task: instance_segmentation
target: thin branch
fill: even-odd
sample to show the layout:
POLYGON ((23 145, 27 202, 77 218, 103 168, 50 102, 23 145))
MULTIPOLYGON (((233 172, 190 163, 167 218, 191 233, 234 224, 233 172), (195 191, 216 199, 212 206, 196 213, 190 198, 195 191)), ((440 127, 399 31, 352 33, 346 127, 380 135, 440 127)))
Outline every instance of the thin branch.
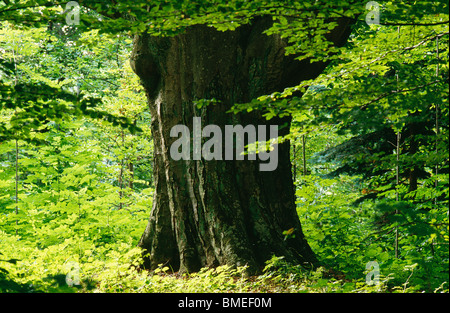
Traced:
POLYGON ((449 32, 445 32, 436 35, 432 37, 428 37, 423 40, 415 45, 407 47, 400 49, 391 50, 386 52, 380 56, 374 59, 368 63, 360 67, 354 69, 350 71, 346 71, 336 76, 337 77, 341 77, 345 75, 346 74, 350 74, 360 69, 361 69, 365 68, 374 63, 381 60, 387 56, 389 54, 395 53, 398 52, 402 52, 412 50, 428 42, 437 38, 439 38, 449 34, 449 32))
POLYGON ((445 24, 449 24, 449 21, 442 21, 444 22, 426 23, 412 23, 414 22, 406 23, 380 23, 380 25, 387 26, 432 26, 445 24))
POLYGON ((2 12, 14 11, 18 10, 34 8, 45 7, 49 7, 67 4, 67 1, 63 2, 55 3, 49 2, 51 3, 43 3, 35 5, 27 5, 15 7, 7 7, 6 9, 0 10, 0 14, 4 13, 2 12))
MULTIPOLYGON (((4 13, 5 12, 21 10, 26 9, 30 9, 44 7, 50 7, 63 6, 67 4, 67 0, 62 2, 52 2, 42 3, 34 5, 27 5, 12 7, 6 7, 5 9, 1 10, 0 11, 0 15, 4 13)), ((104 2, 98 1, 88 1, 88 4, 84 1, 81 0, 79 1, 80 5, 92 10, 105 17, 114 18, 112 19, 117 18, 121 16, 121 12, 115 12, 112 14, 107 13, 109 12, 101 12, 95 9, 95 4, 104 4, 104 2)), ((111 4, 115 4, 115 2, 111 0, 111 4)), ((12 20, 10 19, 1 19, 4 20, 12 20)))
POLYGON ((402 48, 406 51, 414 49, 424 44, 429 41, 434 40, 435 40, 446 35, 449 35, 449 32, 445 32, 443 33, 437 34, 436 36, 430 37, 427 38, 415 45, 408 47, 402 48))
POLYGON ((423 88, 436 83, 442 82, 442 80, 435 80, 426 84, 407 89, 396 90, 392 90, 388 92, 382 94, 378 97, 364 104, 360 107, 361 110, 365 110, 369 105, 382 99, 385 98, 394 94, 408 92, 423 88))

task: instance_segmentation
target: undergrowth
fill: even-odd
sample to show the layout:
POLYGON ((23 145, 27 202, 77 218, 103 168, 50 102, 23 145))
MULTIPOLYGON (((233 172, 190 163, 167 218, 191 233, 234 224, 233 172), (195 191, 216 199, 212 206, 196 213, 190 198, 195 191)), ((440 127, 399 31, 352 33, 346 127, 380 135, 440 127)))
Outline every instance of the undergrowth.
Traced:
MULTIPOLYGON (((20 251, 30 257, 22 260, 12 259, 7 262, 3 262, 0 277, 0 292, 13 292, 38 293, 42 292, 89 293, 192 293, 294 293, 345 293, 390 292, 415 292, 416 290, 407 284, 414 272, 411 267, 407 281, 394 287, 390 284, 393 274, 381 276, 378 285, 369 285, 364 276, 359 279, 348 279, 342 273, 322 267, 311 270, 287 263, 282 257, 274 257, 266 262, 266 266, 261 274, 256 276, 247 276, 246 267, 235 268, 228 266, 220 266, 216 268, 203 268, 199 272, 180 274, 161 264, 155 271, 140 270, 142 250, 123 243, 113 250, 91 251, 87 250, 82 257, 67 255, 64 251, 67 247, 67 243, 38 251, 24 248, 20 251)), ((443 284, 433 292, 448 292, 448 285, 443 284)))
MULTIPOLYGON (((441 237, 432 236, 436 232, 419 234, 412 232, 410 228, 399 226, 399 256, 395 257, 393 250, 392 224, 377 225, 381 203, 365 203, 358 206, 349 205, 347 200, 356 197, 357 186, 353 186, 354 180, 342 177, 338 180, 303 180, 302 185, 298 190, 298 212, 309 243, 323 265, 313 269, 306 269, 296 264, 288 264, 282 256, 273 256, 259 275, 249 276, 245 267, 235 268, 224 266, 203 269, 196 273, 178 273, 163 264, 154 271, 141 270, 142 252, 136 245, 141 231, 145 226, 147 212, 128 212, 129 216, 127 224, 112 217, 128 211, 111 212, 108 235, 99 234, 95 223, 82 223, 85 233, 71 227, 64 232, 48 231, 53 237, 43 236, 43 229, 35 229, 37 236, 23 236, 0 230, 0 292, 72 292, 105 293, 196 292, 326 293, 406 292, 449 293, 448 252, 448 218, 445 212, 428 212, 427 217, 443 220, 436 229, 444 233, 441 237), (347 198, 340 197, 346 191, 347 198)), ((84 219, 92 221, 91 214, 88 210, 84 219)))

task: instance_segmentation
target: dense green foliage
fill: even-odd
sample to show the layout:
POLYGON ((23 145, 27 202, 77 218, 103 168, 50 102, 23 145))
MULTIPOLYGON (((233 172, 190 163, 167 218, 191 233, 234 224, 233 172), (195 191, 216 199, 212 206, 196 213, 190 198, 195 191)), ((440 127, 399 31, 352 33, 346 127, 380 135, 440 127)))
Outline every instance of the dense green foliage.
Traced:
MULTIPOLYGON (((148 217, 153 191, 151 169, 152 149, 149 128, 149 120, 143 93, 136 77, 129 67, 127 59, 130 48, 131 40, 119 37, 103 36, 96 32, 66 36, 63 28, 23 30, 10 24, 4 24, 0 34, 4 58, 14 62, 15 72, 4 82, 13 86, 30 83, 54 85, 63 92, 101 99, 101 110, 141 128, 139 134, 133 135, 129 130, 104 119, 72 114, 42 124, 30 130, 29 135, 37 144, 18 139, 1 142, 1 171, 1 251, 3 260, 16 259, 21 260, 15 271, 19 277, 24 269, 28 274, 41 279, 64 271, 68 264, 90 258, 102 259, 114 251, 135 246, 148 217), (48 258, 52 259, 52 269, 47 275, 48 266, 30 266, 39 263, 43 265, 48 258), (18 183, 16 196, 16 169, 18 183)), ((26 108, 2 109, 1 122, 7 127, 24 125, 20 115, 26 108)))
POLYGON ((448 86, 448 1, 414 2, 381 1, 381 25, 367 25, 365 2, 353 1, 237 1, 222 1, 152 1, 151 8, 139 1, 117 3, 81 1, 82 7, 80 26, 66 26, 62 7, 40 1, 0 1, 0 292, 212 292, 448 292, 449 279, 448 86), (300 57, 331 62, 325 72, 318 78, 244 104, 236 104, 232 111, 263 110, 268 118, 278 115, 292 115, 294 128, 286 139, 291 140, 298 213, 307 239, 323 266, 312 270, 284 262, 282 256, 273 256, 260 276, 246 277, 243 268, 221 267, 179 276, 163 265, 152 273, 137 270, 141 255, 136 245, 144 229, 151 209, 153 190, 150 120, 144 93, 128 64, 133 34, 145 30, 155 35, 174 35, 191 25, 207 23, 221 31, 232 30, 260 15, 272 15, 275 22, 267 34, 279 34, 290 42, 288 53, 299 53, 300 57), (326 38, 327 30, 337 26, 333 19, 343 16, 351 18, 354 24, 348 44, 334 48, 326 38), (380 269, 380 285, 370 286, 366 283, 367 263, 376 260, 380 269), (294 97, 296 90, 304 93, 303 97, 294 97))

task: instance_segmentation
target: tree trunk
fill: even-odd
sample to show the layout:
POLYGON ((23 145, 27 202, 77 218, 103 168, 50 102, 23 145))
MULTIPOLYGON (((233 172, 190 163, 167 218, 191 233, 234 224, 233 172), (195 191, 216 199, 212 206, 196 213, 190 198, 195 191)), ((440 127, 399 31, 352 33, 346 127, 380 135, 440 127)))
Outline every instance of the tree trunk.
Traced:
MULTIPOLYGON (((140 77, 147 94, 152 120, 151 126, 155 147, 154 171, 155 179, 155 194, 150 219, 139 244, 148 253, 145 259, 145 267, 154 268, 161 264, 169 264, 173 270, 193 272, 205 267, 227 264, 235 266, 248 265, 251 271, 258 270, 274 255, 283 256, 290 261, 301 263, 317 263, 316 259, 303 234, 296 210, 288 141, 278 145, 278 167, 273 171, 259 171, 260 160, 193 160, 192 153, 189 160, 173 160, 169 152, 171 145, 179 138, 170 136, 171 127, 179 124, 188 126, 193 132, 193 117, 201 117, 202 127, 211 124, 217 125, 223 130, 226 125, 279 125, 279 136, 289 133, 290 118, 266 120, 258 111, 237 115, 227 112, 234 103, 244 103, 261 95, 283 90, 285 87, 294 86, 303 80, 315 77, 325 68, 324 64, 295 61, 292 56, 285 56, 285 43, 278 37, 261 34, 270 26, 270 20, 262 18, 249 25, 241 26, 236 31, 220 32, 201 24, 188 28, 185 33, 172 37, 152 37, 145 34, 138 36, 135 40, 131 63, 134 70, 140 77), (196 99, 219 99, 217 104, 199 108, 195 104, 196 99), (295 229, 287 239, 283 234, 284 230, 295 229)), ((345 27, 337 27, 338 39, 342 40, 345 27)))

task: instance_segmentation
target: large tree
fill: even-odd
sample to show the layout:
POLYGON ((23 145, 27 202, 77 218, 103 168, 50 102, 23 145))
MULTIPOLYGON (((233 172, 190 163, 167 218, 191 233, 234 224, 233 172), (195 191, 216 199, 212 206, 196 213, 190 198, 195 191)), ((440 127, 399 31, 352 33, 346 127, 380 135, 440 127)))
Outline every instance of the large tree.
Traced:
MULTIPOLYGON (((194 129, 193 117, 201 117, 202 125, 218 125, 224 134, 225 125, 277 125, 281 136, 289 133, 290 118, 275 118, 268 121, 258 112, 234 114, 228 112, 235 103, 248 102, 260 96, 282 91, 287 87, 295 86, 305 79, 312 79, 321 73, 325 66, 325 62, 310 63, 309 59, 299 61, 292 55, 286 55, 285 48, 287 44, 278 34, 268 35, 263 33, 273 25, 272 17, 261 16, 253 18, 250 23, 224 32, 205 25, 190 26, 184 32, 168 38, 155 37, 145 33, 136 36, 132 58, 132 67, 142 80, 147 93, 149 106, 152 116, 152 129, 155 145, 155 161, 154 165, 156 192, 149 222, 139 244, 149 253, 145 263, 150 269, 167 262, 175 269, 182 271, 195 271, 205 266, 215 266, 223 264, 247 265, 252 269, 260 268, 272 255, 283 256, 290 261, 304 263, 316 263, 316 259, 304 236, 296 210, 294 189, 291 172, 289 141, 277 145, 278 165, 274 171, 261 171, 258 160, 223 160, 197 160, 189 159, 174 160, 170 154, 170 147, 177 138, 171 136, 171 129, 178 124, 187 125, 192 133, 194 129), (197 107, 199 99, 214 99, 215 105, 197 107)), ((338 45, 342 45, 349 33, 349 20, 341 19, 339 25, 328 33, 328 38, 338 45)))
MULTIPOLYGON (((145 265, 150 269, 162 264, 170 264, 174 270, 195 271, 204 266, 229 265, 248 265, 251 270, 258 270, 271 255, 283 256, 289 261, 311 264, 318 262, 304 237, 296 210, 294 189, 291 172, 289 141, 273 145, 277 159, 276 170, 261 171, 259 160, 235 160, 225 160, 225 156, 210 160, 189 158, 176 160, 170 155, 170 148, 177 138, 170 136, 174 125, 186 125, 192 134, 194 130, 193 117, 200 117, 202 125, 216 125, 224 132, 225 125, 267 125, 276 125, 279 137, 289 133, 290 120, 288 116, 268 119, 259 111, 234 114, 229 112, 236 103, 248 103, 260 96, 280 92, 319 75, 349 37, 351 24, 364 8, 363 1, 313 1, 309 2, 289 1, 236 1, 131 1, 79 1, 86 9, 81 10, 81 27, 97 27, 110 32, 126 30, 135 36, 134 48, 131 58, 132 67, 141 79, 146 91, 152 118, 152 130, 155 146, 154 168, 156 189, 150 220, 139 244, 146 252, 145 265), (209 102, 214 105, 200 105, 209 102)), ((6 1, 7 6, 0 11, 0 18, 16 22, 37 23, 43 20, 64 23, 75 22, 54 9, 55 4, 43 1, 6 1)), ((64 12, 72 17, 78 14, 71 6, 64 12)), ((306 89, 298 88, 293 95, 300 96, 306 89)), ((222 146, 228 141, 223 137, 222 146)))

